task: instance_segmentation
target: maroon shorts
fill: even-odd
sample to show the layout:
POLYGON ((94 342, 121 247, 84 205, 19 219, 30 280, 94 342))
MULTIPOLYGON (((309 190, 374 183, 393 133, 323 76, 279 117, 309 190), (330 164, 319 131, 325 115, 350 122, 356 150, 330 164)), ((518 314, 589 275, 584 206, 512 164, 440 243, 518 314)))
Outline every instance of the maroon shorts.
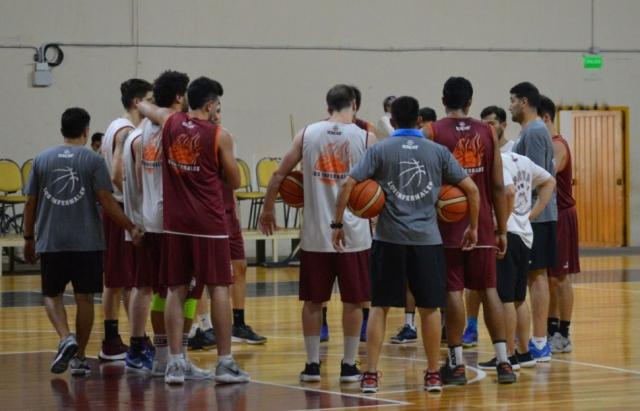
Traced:
POLYGON ((225 211, 225 218, 229 235, 230 257, 232 261, 245 259, 244 241, 242 235, 240 222, 237 217, 235 208, 225 211))
POLYGON ((103 256, 104 276, 104 286, 110 288, 130 288, 133 286, 134 268, 134 247, 132 243, 125 240, 125 230, 118 225, 109 217, 107 213, 103 213, 103 223, 106 246, 103 256))
MULTIPOLYGON (((197 299, 197 300, 201 299, 204 289, 204 284, 200 282, 201 283, 196 283, 195 279, 192 278, 192 280, 189 284, 189 290, 187 295, 187 299, 197 299)), ((161 298, 166 299, 168 290, 168 287, 165 285, 156 285, 153 289, 154 293, 159 295, 161 298)))
POLYGON ((148 232, 144 234, 143 242, 140 246, 134 247, 134 254, 135 266, 133 282, 133 286, 137 288, 146 287, 156 287, 159 281, 162 246, 162 234, 148 232))
POLYGON ((557 233, 557 265, 553 268, 548 269, 548 275, 556 277, 562 275, 580 273, 580 267, 578 245, 578 225, 576 208, 574 207, 562 210, 558 210, 557 233))
POLYGON ((361 303, 371 300, 371 291, 369 273, 369 265, 370 249, 357 252, 340 253, 332 252, 312 252, 301 250, 300 255, 300 267, 299 300, 304 301, 311 301, 315 303, 322 303, 329 300, 332 292, 334 282, 337 276, 342 302, 347 303, 361 303))
POLYGON ((445 254, 447 270, 447 291, 461 291, 465 288, 473 290, 481 290, 491 288, 496 288, 496 248, 478 248, 468 251, 463 251, 458 248, 445 248, 445 254))
POLYGON ((228 238, 210 238, 171 234, 164 234, 162 244, 162 258, 160 284, 168 286, 189 285, 195 278, 195 284, 202 285, 229 285, 233 283, 228 238))

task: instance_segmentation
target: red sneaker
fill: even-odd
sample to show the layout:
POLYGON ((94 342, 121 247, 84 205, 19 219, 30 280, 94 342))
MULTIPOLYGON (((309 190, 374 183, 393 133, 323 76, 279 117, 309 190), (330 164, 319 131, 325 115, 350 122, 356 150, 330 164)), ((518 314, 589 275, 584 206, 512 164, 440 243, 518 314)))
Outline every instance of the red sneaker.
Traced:
POLYGON ((425 371, 424 382, 424 390, 428 392, 437 393, 442 392, 443 388, 443 384, 441 376, 439 372, 433 372, 425 371))
POLYGON ((379 376, 377 372, 365 372, 362 374, 361 385, 361 393, 376 393, 378 390, 378 382, 379 376))
POLYGON ((117 337, 109 340, 103 340, 101 350, 98 355, 99 359, 106 361, 124 360, 129 347, 123 343, 123 342, 119 334, 117 337))

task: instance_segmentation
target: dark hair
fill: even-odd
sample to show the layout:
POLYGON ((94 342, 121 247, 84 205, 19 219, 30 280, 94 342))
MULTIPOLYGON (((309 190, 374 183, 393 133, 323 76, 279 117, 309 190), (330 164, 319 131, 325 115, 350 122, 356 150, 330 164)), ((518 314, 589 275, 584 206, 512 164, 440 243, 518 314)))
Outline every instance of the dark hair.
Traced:
POLYGON ((81 137, 85 130, 89 126, 90 120, 90 116, 88 112, 81 108, 75 107, 73 108, 69 108, 65 110, 61 117, 61 132, 64 137, 73 139, 81 137))
POLYGON ((443 89, 443 102, 446 107, 450 109, 462 109, 469 105, 473 95, 473 88, 469 80, 462 77, 450 77, 445 83, 443 89))
POLYGON ((160 76, 154 81, 153 90, 154 103, 160 107, 170 107, 175 102, 176 96, 185 96, 189 82, 189 78, 187 74, 175 71, 167 70, 160 74, 160 76))
POLYGON ((423 121, 435 122, 437 120, 437 116, 435 111, 432 108, 428 107, 422 107, 424 108, 420 108, 418 115, 422 118, 423 121))
POLYGON ((494 114, 499 121, 499 122, 503 123, 507 121, 507 118, 505 110, 497 106, 493 105, 487 107, 483 109, 480 115, 481 119, 483 119, 488 116, 494 114))
POLYGON ((104 135, 104 134, 100 132, 95 132, 91 137, 91 143, 97 142, 101 141, 104 135))
POLYGON ((144 98, 147 93, 153 89, 152 85, 148 82, 144 80, 140 79, 130 79, 120 84, 121 97, 121 101, 125 109, 130 109, 132 105, 135 98, 139 98, 140 99, 144 98))
POLYGON ((536 86, 529 82, 522 82, 511 88, 510 93, 521 99, 526 97, 530 107, 537 109, 540 104, 540 95, 539 91, 536 86))
POLYGON ((387 96, 383 101, 383 110, 386 111, 390 107, 392 103, 396 98, 395 96, 387 96))
POLYGON ((555 121, 556 110, 556 106, 552 100, 546 96, 540 94, 540 101, 538 107, 538 113, 541 118, 544 114, 548 114, 552 122, 555 121))
POLYGON ((417 123, 419 108, 419 102, 413 97, 407 96, 403 96, 394 100, 391 106, 391 115, 397 128, 415 128, 417 123))
POLYGON ((216 101, 219 97, 223 95, 223 87, 219 82, 203 76, 192 81, 189 85, 187 91, 189 105, 192 110, 203 108, 209 101, 216 101))
POLYGON ((353 86, 349 86, 352 88, 355 100, 356 111, 360 110, 362 96, 361 92, 358 88, 358 87, 351 85, 353 86))
POLYGON ((326 101, 328 108, 330 112, 339 111, 351 106, 353 102, 356 98, 353 87, 344 84, 340 84, 332 87, 327 93, 326 97, 326 101))

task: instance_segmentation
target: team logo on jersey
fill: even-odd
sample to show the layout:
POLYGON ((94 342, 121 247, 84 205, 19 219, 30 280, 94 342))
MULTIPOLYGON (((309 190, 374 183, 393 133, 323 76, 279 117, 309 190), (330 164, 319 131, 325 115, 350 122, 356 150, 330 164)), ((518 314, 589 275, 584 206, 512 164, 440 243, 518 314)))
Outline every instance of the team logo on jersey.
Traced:
POLYGON ((161 129, 150 138, 148 144, 144 145, 143 149, 142 164, 143 168, 148 172, 152 172, 154 168, 155 169, 161 166, 160 156, 162 152, 161 139, 160 137, 161 129))
POLYGON ((433 182, 428 178, 425 166, 416 159, 411 159, 410 161, 400 161, 400 171, 397 177, 397 181, 391 180, 387 181, 386 185, 391 193, 400 200, 413 202, 426 197, 433 190, 433 182))
POLYGON ((332 135, 339 136, 343 134, 339 127, 336 125, 333 126, 333 127, 328 130, 327 129, 327 134, 332 135))
POLYGON ((418 149, 418 145, 412 140, 407 140, 402 146, 403 149, 413 150, 417 150, 418 149))
POLYGON ((455 128, 457 129, 455 130, 461 132, 470 130, 471 126, 467 124, 463 121, 459 121, 461 122, 458 122, 455 128))
POLYGON ((80 181, 77 171, 76 173, 71 166, 55 169, 52 172, 55 178, 52 182, 43 189, 43 194, 45 198, 55 205, 62 206, 70 206, 80 201, 85 194, 85 188, 80 185, 80 181))
POLYGON ((63 152, 58 154, 58 158, 60 158, 69 159, 74 157, 74 155, 70 150, 66 149, 63 152))
POLYGON ((322 149, 319 157, 315 164, 314 176, 319 177, 320 181, 326 184, 336 184, 338 180, 343 180, 348 172, 350 163, 349 158, 349 142, 345 142, 341 144, 335 143, 327 143, 322 149))
POLYGON ((461 166, 466 170, 468 174, 476 174, 484 171, 483 160, 485 147, 481 142, 480 135, 476 133, 473 137, 466 137, 460 138, 452 154, 461 166))
POLYGON ((192 136, 185 134, 180 134, 170 146, 168 156, 168 162, 174 171, 179 174, 185 172, 198 172, 200 168, 198 160, 201 150, 200 139, 200 135, 196 134, 192 136))
POLYGON ((530 198, 531 190, 531 177, 529 173, 524 170, 519 169, 514 177, 514 184, 516 192, 513 211, 516 215, 523 216, 528 214, 531 210, 530 198))

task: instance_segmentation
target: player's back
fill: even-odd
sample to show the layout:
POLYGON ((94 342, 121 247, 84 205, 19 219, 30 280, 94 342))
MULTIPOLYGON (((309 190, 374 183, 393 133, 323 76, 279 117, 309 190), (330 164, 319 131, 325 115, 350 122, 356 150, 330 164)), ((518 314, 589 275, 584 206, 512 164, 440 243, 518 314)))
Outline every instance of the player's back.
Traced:
MULTIPOLYGON (((127 118, 118 118, 111 122, 104 134, 100 149, 100 153, 104 158, 110 175, 113 179, 114 174, 113 169, 113 159, 116 146, 115 136, 121 131, 127 129, 135 129, 134 125, 127 118)), ((119 202, 123 203, 123 195, 119 188, 112 184, 114 198, 119 202)))

